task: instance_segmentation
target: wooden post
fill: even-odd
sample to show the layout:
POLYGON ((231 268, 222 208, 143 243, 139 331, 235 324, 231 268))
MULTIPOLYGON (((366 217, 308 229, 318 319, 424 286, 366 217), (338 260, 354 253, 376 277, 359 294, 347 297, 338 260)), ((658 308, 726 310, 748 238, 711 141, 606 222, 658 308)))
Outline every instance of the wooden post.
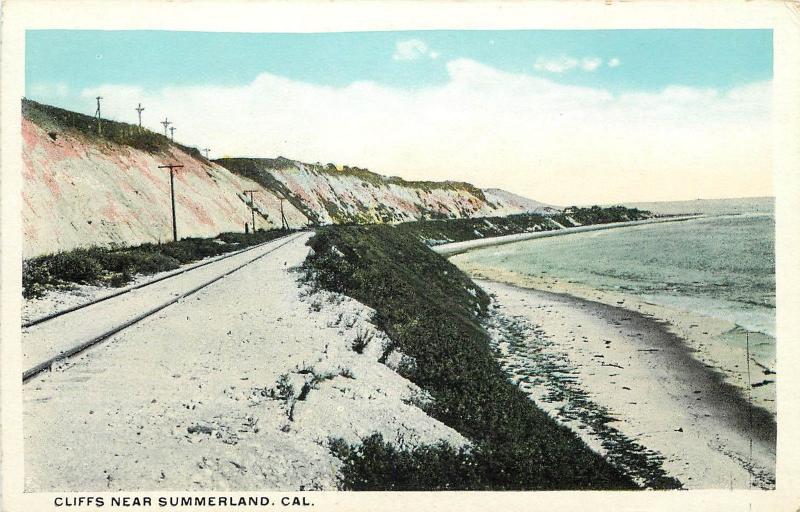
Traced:
POLYGON ((170 164, 166 164, 168 165, 159 166, 159 168, 168 168, 170 171, 170 182, 171 204, 172 216, 173 238, 174 241, 178 241, 177 233, 176 220, 175 200, 174 187, 174 170, 177 168, 182 168, 184 165, 170 164))

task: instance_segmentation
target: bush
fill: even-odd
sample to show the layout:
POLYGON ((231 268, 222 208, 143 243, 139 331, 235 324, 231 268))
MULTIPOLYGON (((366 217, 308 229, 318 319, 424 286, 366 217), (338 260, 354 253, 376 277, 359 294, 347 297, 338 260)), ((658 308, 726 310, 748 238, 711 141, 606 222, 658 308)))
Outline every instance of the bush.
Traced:
POLYGON ((52 255, 42 256, 23 261, 23 297, 28 298, 39 297, 49 288, 69 283, 80 283, 87 284, 106 282, 112 286, 121 287, 131 281, 136 274, 151 274, 176 269, 181 265, 211 256, 215 256, 268 241, 289 234, 289 230, 268 230, 251 234, 235 233, 224 233, 214 239, 200 238, 189 238, 158 245, 150 243, 122 249, 113 249, 97 247, 86 249, 77 249, 52 255))
POLYGON ((415 236, 387 225, 354 227, 332 226, 320 228, 310 242, 313 252, 306 261, 307 278, 323 288, 352 297, 376 310, 374 323, 388 334, 396 348, 416 360, 407 377, 432 395, 433 401, 425 411, 471 440, 476 447, 470 457, 443 446, 400 452, 373 438, 347 460, 349 474, 344 487, 364 489, 424 489, 449 488, 505 490, 516 489, 629 489, 637 487, 629 478, 587 447, 571 430, 561 426, 533 404, 524 393, 510 383, 491 352, 488 335, 480 325, 488 309, 489 297, 455 266, 420 243, 415 236), (432 466, 445 475, 439 480, 431 471, 432 466))
POLYGON ((180 266, 180 262, 176 259, 162 253, 144 250, 125 250, 105 253, 100 257, 103 267, 106 271, 128 274, 134 273, 151 274, 175 269, 180 266))
POLYGON ((349 490, 378 491, 427 490, 462 490, 472 488, 471 483, 476 480, 477 465, 473 456, 464 449, 457 449, 443 442, 433 445, 424 445, 408 450, 400 450, 385 442, 380 434, 374 434, 362 441, 361 445, 349 446, 343 440, 339 439, 329 441, 329 448, 333 454, 343 461, 340 479, 340 487, 349 490))
POLYGON ((82 249, 72 251, 59 253, 52 257, 48 265, 50 274, 56 279, 63 281, 75 283, 90 283, 94 282, 101 276, 103 269, 101 265, 95 258, 90 251, 82 249))
POLYGON ((43 263, 42 258, 37 258, 32 260, 24 261, 22 267, 22 290, 23 297, 28 298, 38 297, 42 296, 47 286, 53 281, 46 264, 43 263))

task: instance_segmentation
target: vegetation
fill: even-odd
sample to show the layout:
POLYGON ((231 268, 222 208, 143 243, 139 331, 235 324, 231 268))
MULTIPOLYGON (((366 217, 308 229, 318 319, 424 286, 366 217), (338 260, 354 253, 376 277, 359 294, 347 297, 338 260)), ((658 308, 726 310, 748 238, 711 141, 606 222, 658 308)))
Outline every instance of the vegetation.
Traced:
POLYGON ((198 149, 171 142, 166 136, 132 124, 103 119, 101 123, 101 133, 98 133, 97 119, 94 117, 25 99, 22 100, 22 111, 24 116, 47 130, 52 139, 57 140, 59 130, 71 129, 94 138, 105 139, 116 144, 128 146, 151 153, 158 153, 166 151, 172 144, 198 160, 205 161, 198 149))
POLYGON ((362 441, 361 445, 349 445, 342 439, 331 439, 329 445, 333 454, 343 461, 342 478, 342 487, 346 489, 380 491, 421 490, 457 490, 470 489, 472 483, 478 480, 478 464, 474 456, 466 448, 458 449, 444 442, 433 445, 424 445, 409 449, 399 449, 384 441, 380 434, 373 434, 362 441))
POLYGON ((24 261, 22 277, 23 296, 28 298, 41 296, 47 289, 75 284, 107 284, 113 286, 123 286, 128 283, 138 274, 152 274, 177 268, 182 264, 189 263, 206 257, 219 255, 274 239, 287 234, 285 230, 276 229, 248 234, 238 233, 224 233, 214 238, 185 238, 178 241, 160 244, 144 244, 132 247, 114 248, 95 247, 86 249, 82 248, 50 255, 41 256, 24 261))
POLYGON ((224 158, 215 160, 216 163, 239 175, 254 181, 268 189, 281 195, 292 205, 305 215, 311 224, 318 224, 320 220, 319 216, 304 203, 301 199, 297 197, 280 181, 266 170, 271 169, 286 169, 295 168, 295 162, 283 157, 279 157, 275 159, 257 158, 224 158))
MULTIPOLYGON (((394 185, 415 189, 419 192, 437 190, 452 190, 465 191, 483 201, 487 200, 482 190, 468 183, 451 181, 436 182, 428 181, 407 181, 397 177, 388 177, 357 167, 344 166, 338 169, 334 164, 305 164, 282 157, 273 159, 265 158, 225 158, 214 161, 236 174, 252 179, 268 189, 278 192, 286 197, 288 201, 304 214, 313 223, 319 223, 321 218, 268 171, 273 170, 298 170, 302 164, 309 172, 319 175, 340 176, 350 176, 360 179, 364 187, 386 187, 394 185)), ((333 203, 327 202, 323 205, 335 223, 352 223, 361 224, 374 222, 373 212, 343 212, 333 203)), ((377 219, 383 222, 393 222, 398 217, 386 206, 378 204, 376 208, 377 219)), ((432 210, 429 215, 437 215, 432 210)))
POLYGON ((396 225, 397 230, 413 236, 427 245, 433 246, 451 242, 456 242, 486 237, 490 237, 521 233, 539 230, 549 230, 558 228, 543 215, 527 213, 502 217, 472 218, 465 218, 441 220, 430 220, 401 223, 396 225))
POLYGON ((566 208, 563 214, 552 217, 557 221, 565 226, 570 227, 577 225, 595 224, 640 220, 652 217, 652 213, 648 211, 635 208, 629 208, 622 206, 600 207, 596 205, 588 208, 574 207, 566 208), (570 217, 579 223, 579 224, 570 221, 570 217))
POLYGON ((474 443, 470 451, 457 451, 442 445, 398 451, 377 438, 368 440, 359 447, 338 447, 344 463, 342 486, 349 489, 635 489, 635 483, 592 451, 567 428, 559 426, 508 380, 491 353, 488 335, 479 324, 489 308, 489 297, 462 272, 418 241, 415 235, 388 225, 332 226, 319 229, 310 242, 313 253, 306 261, 307 278, 322 288, 348 295, 377 310, 373 322, 388 334, 397 349, 416 359, 416 364, 404 373, 434 398, 425 412, 458 431, 474 443))

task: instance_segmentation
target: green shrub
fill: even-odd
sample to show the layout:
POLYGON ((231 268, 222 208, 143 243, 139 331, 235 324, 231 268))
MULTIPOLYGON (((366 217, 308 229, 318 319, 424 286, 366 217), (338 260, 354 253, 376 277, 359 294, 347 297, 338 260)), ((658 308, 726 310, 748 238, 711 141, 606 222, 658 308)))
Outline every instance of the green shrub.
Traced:
POLYGON ((356 452, 348 463, 354 476, 344 483, 349 488, 383 488, 546 489, 630 489, 636 487, 630 479, 589 448, 570 430, 561 426, 533 404, 523 392, 510 383, 491 352, 488 335, 480 325, 490 303, 486 294, 455 266, 420 243, 414 235, 388 226, 375 225, 355 227, 331 226, 319 229, 310 242, 313 252, 306 261, 307 278, 323 288, 348 295, 376 310, 373 320, 390 338, 398 349, 416 360, 416 365, 406 371, 410 379, 431 394, 434 399, 425 412, 450 426, 472 441, 475 446, 468 471, 462 474, 467 460, 443 447, 414 450, 408 454, 397 452, 375 439, 356 452), (427 470, 433 460, 440 460, 445 479, 437 480, 427 470), (382 457, 398 461, 395 465, 381 466, 382 457), (452 465, 459 469, 445 470, 452 465))
POLYGON ((103 267, 106 271, 133 274, 137 273, 146 274, 152 274, 175 269, 180 266, 179 260, 165 254, 158 252, 143 250, 123 250, 104 253, 99 259, 102 263, 103 267))
POLYGON ((385 442, 380 434, 374 434, 357 445, 350 446, 341 439, 331 440, 328 445, 332 453, 342 460, 343 464, 340 476, 340 487, 349 490, 378 491, 429 490, 463 490, 472 488, 471 483, 477 480, 478 468, 474 457, 464 449, 457 449, 443 442, 433 445, 424 445, 408 450, 397 449, 391 444, 385 442))
POLYGON ((189 238, 163 244, 148 243, 137 246, 119 249, 95 247, 88 249, 77 249, 52 255, 42 256, 23 261, 22 285, 24 298, 39 297, 49 288, 68 283, 99 283, 103 282, 116 287, 124 286, 138 274, 151 274, 176 269, 181 265, 211 256, 215 256, 268 241, 289 234, 289 230, 267 230, 250 234, 236 233, 224 233, 214 239, 200 238, 189 238))
POLYGON ((42 258, 36 258, 31 260, 23 261, 22 270, 22 293, 24 298, 32 298, 42 296, 48 285, 52 284, 52 279, 47 266, 42 258))
POLYGON ((94 282, 101 276, 103 269, 99 262, 97 261, 91 251, 83 249, 78 249, 73 251, 58 253, 51 258, 48 265, 49 271, 53 278, 66 282, 79 283, 90 283, 94 282))

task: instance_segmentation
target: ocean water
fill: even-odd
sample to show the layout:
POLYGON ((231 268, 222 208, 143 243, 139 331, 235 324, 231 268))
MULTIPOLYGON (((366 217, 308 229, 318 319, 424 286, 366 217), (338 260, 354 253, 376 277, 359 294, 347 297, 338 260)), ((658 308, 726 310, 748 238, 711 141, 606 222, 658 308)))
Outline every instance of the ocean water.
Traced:
POLYGON ((756 350, 763 361, 774 360, 775 304, 774 208, 771 198, 743 201, 727 200, 731 204, 714 205, 719 212, 735 211, 740 213, 679 222, 647 225, 533 240, 472 251, 461 256, 464 262, 496 267, 530 276, 546 276, 577 282, 596 289, 620 292, 639 296, 647 301, 733 322, 739 327, 727 335, 728 342, 743 343, 745 330, 757 333, 750 340, 758 339, 756 350))

